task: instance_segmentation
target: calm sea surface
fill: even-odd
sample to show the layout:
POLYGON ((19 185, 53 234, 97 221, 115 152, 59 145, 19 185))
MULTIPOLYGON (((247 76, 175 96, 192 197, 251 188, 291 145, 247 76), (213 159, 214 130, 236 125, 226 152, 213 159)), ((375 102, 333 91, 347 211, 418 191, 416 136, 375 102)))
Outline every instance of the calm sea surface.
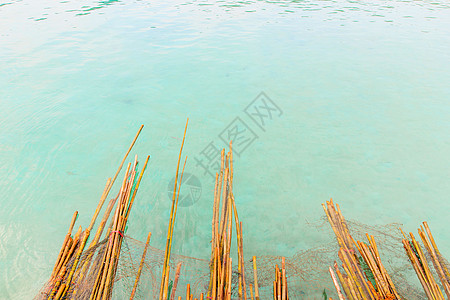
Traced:
POLYGON ((244 231, 247 255, 289 255, 327 242, 330 238, 307 224, 320 221, 323 212, 320 204, 332 197, 339 203, 346 217, 372 225, 400 222, 406 230, 415 232, 421 221, 428 220, 443 255, 450 259, 449 209, 450 125, 450 6, 447 1, 343 1, 183 1, 64 1, 0 0, 0 299, 31 299, 48 277, 74 211, 80 211, 79 224, 87 227, 107 179, 113 175, 140 124, 145 127, 133 151, 143 160, 148 153, 151 159, 128 224, 128 234, 144 241, 148 231, 152 231, 152 246, 164 248, 169 212, 168 185, 173 178, 186 117, 190 118, 185 153, 189 157, 186 169, 192 176, 175 228, 174 253, 208 259, 213 182, 208 172, 216 171, 210 160, 231 136, 235 142, 235 195, 244 231))

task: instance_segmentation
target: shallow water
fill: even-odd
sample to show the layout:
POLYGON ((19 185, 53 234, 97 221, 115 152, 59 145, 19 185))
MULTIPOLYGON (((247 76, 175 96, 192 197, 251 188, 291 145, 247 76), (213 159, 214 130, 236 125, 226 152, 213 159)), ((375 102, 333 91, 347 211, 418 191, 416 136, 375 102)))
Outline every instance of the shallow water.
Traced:
POLYGON ((421 222, 427 219, 444 256, 450 257, 450 234, 448 230, 449 158, 450 6, 444 1, 215 1, 162 1, 158 4, 145 1, 10 1, 0 0, 0 268, 0 299, 30 299, 48 277, 73 212, 80 211, 79 224, 87 226, 108 177, 112 176, 140 124, 146 124, 133 152, 143 158, 150 153, 151 161, 130 218, 128 234, 144 241, 148 231, 153 231, 152 246, 163 248, 170 206, 168 186, 174 174, 186 116, 190 118, 185 154, 189 156, 186 170, 196 178, 192 183, 197 192, 180 207, 175 230, 174 253, 208 258, 213 183, 196 160, 207 159, 201 152, 223 147, 235 129, 245 133, 235 137, 235 196, 244 228, 246 255, 291 255, 297 251, 319 245, 330 238, 308 226, 324 215, 320 204, 332 197, 341 205, 344 215, 373 225, 398 222, 414 233, 421 222), (254 112, 255 104, 263 118, 247 113, 254 112))

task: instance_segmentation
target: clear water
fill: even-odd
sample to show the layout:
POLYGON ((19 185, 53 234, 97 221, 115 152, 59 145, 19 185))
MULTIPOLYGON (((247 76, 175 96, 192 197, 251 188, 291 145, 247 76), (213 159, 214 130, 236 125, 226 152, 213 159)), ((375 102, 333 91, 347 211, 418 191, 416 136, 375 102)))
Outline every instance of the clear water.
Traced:
POLYGON ((227 1, 92 1, 0 1, 0 299, 30 299, 48 277, 73 212, 78 209, 80 224, 87 226, 108 177, 113 175, 140 123, 146 126, 133 152, 142 158, 151 153, 151 161, 129 221, 128 233, 141 241, 152 230, 152 246, 163 247, 170 206, 166 189, 174 173, 185 120, 191 118, 185 152, 188 156, 187 170, 197 178, 203 188, 199 199, 180 208, 176 227, 174 252, 208 258, 213 183, 196 161, 211 142, 218 147, 226 146, 221 139, 228 125, 238 117, 253 131, 249 144, 235 160, 235 194, 244 229, 247 254, 291 255, 299 250, 320 245, 327 238, 306 224, 318 220, 323 214, 320 204, 332 197, 340 203, 346 217, 372 224, 403 223, 405 229, 414 232, 422 220, 428 220, 443 254, 450 257, 450 234, 448 230, 449 186, 450 10, 446 1, 227 1), (275 111, 262 129, 243 111, 263 90, 281 111, 275 111))

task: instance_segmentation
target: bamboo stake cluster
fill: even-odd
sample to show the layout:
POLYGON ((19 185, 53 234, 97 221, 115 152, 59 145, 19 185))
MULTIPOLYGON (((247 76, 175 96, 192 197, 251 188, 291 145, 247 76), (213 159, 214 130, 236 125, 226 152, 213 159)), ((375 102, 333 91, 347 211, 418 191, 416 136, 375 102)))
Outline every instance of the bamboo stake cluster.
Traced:
MULTIPOLYGON (((407 255, 428 298, 428 299, 437 300, 445 299, 443 294, 434 277, 428 264, 424 251, 412 233, 409 233, 411 240, 409 240, 405 233, 400 229, 404 237, 402 242, 407 255)), ((429 255, 440 280, 445 293, 450 300, 450 275, 447 268, 437 247, 428 225, 425 221, 422 226, 418 229, 418 233, 429 255)))
POLYGON ((287 283, 286 270, 285 261, 285 257, 282 257, 282 262, 281 267, 282 265, 281 271, 278 266, 277 264, 275 267, 275 279, 273 282, 273 300, 289 300, 287 283))
MULTIPOLYGON (((47 286, 42 293, 45 299, 76 299, 77 286, 76 282, 80 282, 87 271, 90 262, 91 256, 79 266, 80 260, 91 231, 106 199, 127 157, 134 145, 143 128, 143 124, 139 129, 136 135, 126 153, 113 179, 109 178, 106 184, 89 226, 83 232, 80 225, 76 234, 72 237, 72 231, 78 215, 78 211, 74 213, 69 228, 58 256, 47 286), (69 290, 73 290, 69 298, 67 295, 69 290)), ((110 201, 95 236, 86 252, 95 247, 99 241, 108 218, 118 196, 110 201)), ((132 203, 136 194, 139 183, 149 158, 148 157, 140 176, 136 186, 129 182, 128 193, 128 204, 126 214, 121 216, 120 222, 126 224, 132 203)), ((130 174, 136 175, 137 169, 137 160, 136 158, 133 171, 130 174)), ((110 276, 108 280, 113 281, 113 277, 110 276)), ((118 253, 115 254, 118 259, 118 253)), ((122 188, 121 193, 123 194, 122 188)))
POLYGON ((232 146, 230 142, 230 150, 225 156, 225 149, 221 153, 221 164, 220 173, 216 174, 213 209, 212 226, 211 254, 210 273, 210 281, 207 296, 208 299, 231 299, 232 285, 232 259, 230 256, 231 249, 233 214, 235 223, 237 238, 238 262, 238 291, 239 299, 247 299, 247 294, 245 280, 242 229, 242 224, 239 220, 232 190, 233 184, 233 169, 232 146))
POLYGON ((370 269, 373 275, 378 293, 381 297, 381 299, 400 299, 400 297, 396 290, 394 283, 390 277, 381 261, 380 256, 377 245, 373 236, 366 234, 366 236, 369 242, 369 245, 359 241, 355 244, 359 252, 370 269))
POLYGON ((119 195, 119 201, 114 216, 112 224, 108 229, 108 233, 109 238, 107 246, 104 252, 102 261, 90 298, 92 300, 108 299, 110 298, 119 259, 124 233, 132 206, 138 189, 144 172, 150 157, 148 155, 147 159, 139 176, 137 156, 135 158, 134 164, 129 163, 122 184, 119 195))
MULTIPOLYGON (((136 156, 133 164, 128 163, 121 187, 116 197, 110 200, 96 233, 87 250, 84 250, 91 231, 107 197, 142 129, 142 125, 113 178, 108 179, 99 202, 89 225, 84 231, 79 227, 74 235, 73 231, 78 215, 77 211, 73 214, 69 227, 51 274, 49 283, 43 292, 47 300, 77 299, 78 288, 85 277, 93 279, 93 285, 88 294, 90 300, 107 300, 111 298, 127 222, 143 175, 149 160, 148 156, 141 171, 138 170, 138 161, 136 156), (117 201, 117 205, 106 234, 107 242, 98 243, 117 201), (95 252, 97 246, 102 246, 102 251, 95 252), (97 258, 93 259, 96 252, 97 258)), ((237 289, 238 300, 247 300, 247 282, 245 275, 242 223, 239 219, 233 192, 233 159, 231 141, 228 154, 222 149, 220 172, 216 174, 213 205, 210 274, 209 286, 205 297, 202 292, 198 298, 194 298, 189 283, 186 288, 186 300, 206 299, 230 300, 237 289), (237 272, 233 270, 231 251, 233 222, 236 229, 237 253, 237 272), (237 280, 232 276, 237 273, 237 280)), ((339 206, 331 200, 322 205, 339 245, 338 255, 342 263, 342 273, 337 263, 329 267, 329 271, 340 300, 394 300, 401 299, 392 280, 381 261, 377 243, 372 235, 366 234, 368 243, 353 240, 339 206)), ((444 293, 450 300, 450 275, 446 263, 438 249, 427 222, 423 222, 418 231, 423 247, 410 232, 409 237, 400 229, 404 238, 402 242, 407 255, 429 300, 444 300, 444 293), (427 260, 430 259, 440 280, 440 286, 435 278, 427 260)), ((182 296, 176 296, 182 263, 178 263, 173 284, 169 284, 171 248, 181 186, 187 157, 179 177, 180 162, 187 130, 187 120, 178 159, 160 288, 159 293, 159 300, 183 300, 182 296)), ((285 258, 281 257, 281 269, 276 264, 273 285, 273 300, 289 300, 285 258)), ((254 283, 248 285, 251 300, 260 300, 259 295, 256 257, 252 256, 254 283)), ((135 297, 151 236, 149 232, 131 295, 130 300, 135 297)))
POLYGON ((66 274, 68 266, 68 263, 72 257, 76 249, 79 244, 79 240, 81 233, 81 225, 76 234, 72 237, 72 231, 78 216, 78 211, 75 211, 71 220, 68 232, 66 236, 60 251, 55 265, 52 272, 50 279, 51 285, 50 283, 49 289, 51 288, 49 297, 55 297, 66 274))
MULTIPOLYGON (((233 220, 236 228, 237 254, 238 261, 237 265, 238 271, 237 289, 238 299, 245 300, 248 298, 245 273, 242 222, 239 221, 236 205, 233 193, 233 163, 232 144, 230 141, 230 151, 225 154, 224 148, 221 152, 220 172, 216 174, 214 193, 212 224, 211 254, 210 267, 210 279, 206 299, 222 300, 231 299, 234 288, 232 258, 230 257, 231 251, 233 220)), ((250 295, 249 299, 256 300, 260 299, 259 295, 257 274, 256 259, 253 255, 254 285, 249 284, 250 295)), ((195 298, 191 293, 190 285, 187 285, 186 296, 186 300, 201 300, 205 298, 202 292, 199 298, 195 298)), ((171 300, 174 300, 175 292, 173 290, 171 300)), ((284 286, 287 294, 286 276, 284 286)), ((177 276, 175 279, 174 290, 177 282, 177 276)), ((180 295, 177 299, 181 300, 183 299, 180 295)), ((283 300, 287 300, 289 298, 283 298, 283 300)))
MULTIPOLYGON (((236 234, 238 261, 238 280, 237 285, 238 299, 247 299, 247 288, 245 276, 244 253, 243 243, 242 224, 239 219, 232 189, 233 187, 233 164, 232 143, 230 143, 230 148, 229 152, 225 154, 225 149, 221 151, 221 164, 220 172, 216 174, 214 193, 212 224, 211 254, 210 267, 210 280, 206 299, 222 300, 231 299, 234 286, 232 279, 233 271, 232 258, 230 258, 232 237, 233 219, 236 229, 236 234)), ((260 300, 259 296, 256 263, 256 258, 253 256, 254 278, 254 284, 255 292, 253 295, 253 284, 249 285, 251 300, 260 300)), ((190 285, 187 285, 186 296, 186 300, 201 300, 205 298, 202 292, 199 298, 195 298, 191 293, 190 285)), ((174 300, 175 292, 173 290, 171 300, 174 300)), ((177 276, 175 279, 174 290, 177 282, 177 276)), ((177 299, 181 300, 183 299, 180 295, 177 299)))
POLYGON ((421 226, 418 231, 423 243, 429 254, 431 258, 436 271, 440 278, 443 287, 448 299, 450 299, 450 274, 445 263, 443 258, 438 249, 434 239, 428 226, 427 222, 423 222, 423 227, 421 226))
POLYGON ((370 300, 393 299, 400 299, 400 298, 391 279, 381 261, 377 246, 373 236, 366 235, 369 241, 369 245, 361 242, 355 242, 350 234, 345 220, 340 210, 339 205, 335 206, 331 198, 331 200, 322 205, 331 226, 335 234, 340 247, 338 254, 343 264, 344 273, 341 273, 336 262, 334 264, 334 270, 330 267, 329 271, 336 289, 341 300, 345 299, 343 293, 349 299, 353 300, 366 299, 370 300), (340 289, 337 278, 343 287, 344 293, 340 289), (363 263, 368 267, 363 269, 363 263), (359 255, 356 253, 355 246, 358 251, 359 255), (373 283, 369 278, 373 279, 373 283))
MULTIPOLYGON (((186 291, 186 300, 204 300, 204 295, 205 294, 201 293, 199 298, 194 298, 193 294, 191 293, 190 284, 187 284, 186 291)), ((178 296, 177 300, 183 300, 182 296, 178 296)), ((173 293, 172 295, 174 295, 173 293)))

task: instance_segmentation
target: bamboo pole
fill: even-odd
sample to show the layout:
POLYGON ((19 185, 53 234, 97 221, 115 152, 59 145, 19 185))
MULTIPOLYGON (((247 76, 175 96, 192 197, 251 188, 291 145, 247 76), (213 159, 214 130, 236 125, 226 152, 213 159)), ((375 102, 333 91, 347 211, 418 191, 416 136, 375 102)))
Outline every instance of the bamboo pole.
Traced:
POLYGON ((61 293, 61 297, 63 297, 67 291, 71 284, 72 279, 75 272, 77 268, 80 258, 86 244, 87 240, 94 225, 97 217, 100 212, 101 208, 111 189, 127 157, 135 143, 141 131, 142 131, 143 126, 142 124, 136 135, 122 160, 120 165, 113 178, 110 183, 104 191, 102 195, 92 218, 90 223, 83 236, 83 240, 82 240, 77 252, 75 259, 69 274, 66 281, 66 286, 65 284, 64 289, 61 293))
POLYGON ((353 299, 367 299, 373 300, 389 298, 390 299, 400 299, 393 282, 382 263, 376 242, 373 236, 366 234, 369 244, 367 244, 354 240, 349 231, 345 220, 338 204, 335 205, 331 200, 322 205, 340 246, 339 257, 343 263, 343 267, 348 276, 344 278, 340 273, 336 264, 335 268, 345 293, 348 298, 353 299), (359 263, 358 258, 362 258, 369 268, 375 279, 376 289, 366 277, 368 276, 359 263), (355 248, 359 251, 360 257, 356 253, 355 248))
POLYGON ((231 290, 232 274, 232 258, 229 258, 229 264, 228 277, 227 294, 227 300, 231 300, 231 290))
POLYGON ((254 255, 252 260, 253 262, 254 284, 255 290, 255 300, 259 300, 259 293, 258 282, 257 271, 256 258, 254 255))
POLYGON ((287 300, 287 283, 286 272, 285 261, 285 257, 282 257, 282 296, 281 294, 282 300, 287 300))
POLYGON ((441 263, 442 256, 436 244, 433 236, 427 222, 423 222, 424 227, 431 243, 433 247, 434 251, 435 251, 440 263, 441 264, 446 277, 447 281, 450 281, 450 274, 445 264, 441 263))
POLYGON ((103 262, 100 266, 91 294, 90 299, 109 299, 114 283, 114 279, 116 272, 123 239, 123 233, 126 227, 127 221, 144 173, 146 169, 149 159, 149 155, 147 158, 139 175, 137 173, 137 157, 130 172, 131 164, 129 162, 119 194, 119 200, 109 232, 109 239, 104 252, 102 260, 103 262))
POLYGON ((140 277, 145 260, 146 255, 150 240, 151 236, 151 232, 149 232, 146 243, 144 249, 141 259, 138 271, 136 277, 135 281, 130 298, 130 300, 134 300, 133 299, 135 295, 140 278, 140 277))
POLYGON ((72 217, 70 225, 67 233, 60 251, 54 267, 52 272, 51 277, 53 277, 56 275, 58 266, 64 251, 66 247, 66 245, 69 240, 71 236, 72 231, 75 223, 78 216, 78 211, 75 211, 72 217))
MULTIPOLYGON (((116 197, 111 199, 105 211, 94 238, 91 242, 89 246, 87 251, 92 251, 88 255, 84 261, 82 266, 76 271, 75 276, 77 278, 77 282, 82 282, 86 273, 89 269, 94 253, 93 248, 97 245, 99 240, 101 236, 107 221, 119 196, 119 192, 116 197)), ((78 285, 76 285, 74 290, 71 296, 71 300, 75 299, 78 292, 78 285)), ((98 265, 93 265, 93 269, 94 271, 98 265)))
POLYGON ((450 299, 450 285, 445 273, 444 270, 445 265, 441 265, 439 258, 436 251, 435 250, 434 246, 432 246, 430 240, 429 242, 427 238, 424 230, 419 228, 418 230, 419 236, 420 236, 425 247, 431 258, 434 267, 439 277, 445 292, 448 298, 450 299))
POLYGON ((165 257, 161 281, 159 300, 163 300, 163 296, 165 281, 168 280, 165 276, 166 276, 166 270, 168 267, 170 256, 171 239, 172 239, 171 233, 173 233, 173 228, 172 224, 174 221, 174 213, 176 202, 176 196, 179 170, 182 152, 184 144, 187 128, 188 123, 189 119, 187 119, 184 132, 182 143, 180 149, 177 166, 175 180, 172 202, 168 231, 165 252, 165 257))
POLYGON ((170 300, 174 300, 175 298, 176 291, 180 274, 181 266, 182 266, 182 262, 179 262, 177 265, 176 274, 175 272, 175 277, 172 289, 170 300))
POLYGON ((125 193, 129 172, 131 167, 131 163, 128 164, 123 181, 120 194, 119 201, 114 217, 113 225, 111 234, 110 232, 109 240, 106 251, 106 260, 104 260, 104 271, 99 272, 99 276, 98 280, 99 286, 94 299, 102 299, 103 294, 107 286, 105 287, 107 280, 108 274, 110 271, 111 260, 112 260, 114 255, 113 251, 115 250, 117 246, 116 241, 118 240, 120 227, 119 227, 121 211, 123 207, 125 199, 124 199, 126 192, 125 193))
POLYGON ((329 268, 329 272, 332 278, 333 282, 334 285, 338 294, 340 300, 344 300, 345 299, 343 295, 338 282, 335 274, 332 268, 330 266, 329 268))
MULTIPOLYGON (((147 156, 146 161, 140 174, 135 187, 132 196, 131 191, 135 180, 137 176, 136 172, 137 164, 137 157, 136 157, 131 176, 128 186, 125 199, 127 199, 124 204, 121 214, 121 218, 120 227, 119 233, 124 231, 126 226, 131 209, 133 204, 145 170, 149 160, 150 156, 147 156)), ((117 235, 117 251, 114 251, 114 259, 110 268, 107 281, 108 293, 112 290, 114 283, 114 279, 119 259, 119 255, 121 250, 123 235, 121 239, 117 235)), ((103 298, 106 299, 106 293, 103 298)))

